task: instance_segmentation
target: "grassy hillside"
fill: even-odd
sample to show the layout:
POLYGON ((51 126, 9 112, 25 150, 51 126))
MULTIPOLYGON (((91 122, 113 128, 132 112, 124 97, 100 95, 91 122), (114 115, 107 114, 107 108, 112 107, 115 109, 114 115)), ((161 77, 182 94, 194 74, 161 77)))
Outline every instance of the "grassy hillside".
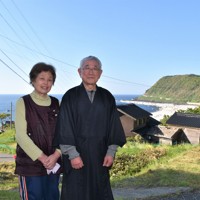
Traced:
POLYGON ((154 84, 151 88, 146 91, 144 95, 139 97, 138 100, 149 101, 159 102, 178 103, 185 103, 189 102, 194 103, 200 103, 200 76, 191 74, 192 75, 183 75, 167 76, 163 77, 154 84))

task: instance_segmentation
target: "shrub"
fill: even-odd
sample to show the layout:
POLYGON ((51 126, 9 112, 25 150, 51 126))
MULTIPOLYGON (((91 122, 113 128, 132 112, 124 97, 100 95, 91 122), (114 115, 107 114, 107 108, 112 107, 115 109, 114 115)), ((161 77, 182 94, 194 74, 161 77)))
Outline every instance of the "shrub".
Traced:
POLYGON ((138 143, 143 143, 146 141, 144 139, 141 135, 137 134, 136 135, 125 138, 127 139, 127 141, 138 143))
POLYGON ((151 163, 154 162, 163 156, 166 155, 167 152, 165 148, 157 147, 153 147, 144 150, 139 153, 130 155, 125 153, 116 156, 114 164, 110 172, 111 179, 116 178, 120 178, 129 176, 133 176, 137 173, 141 171, 141 169, 145 167, 151 163))

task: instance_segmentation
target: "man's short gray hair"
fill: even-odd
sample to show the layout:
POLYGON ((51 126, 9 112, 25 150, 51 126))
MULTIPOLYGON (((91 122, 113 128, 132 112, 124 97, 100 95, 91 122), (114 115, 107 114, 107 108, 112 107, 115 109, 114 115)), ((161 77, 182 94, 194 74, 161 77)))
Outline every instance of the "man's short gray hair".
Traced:
POLYGON ((84 58, 83 58, 80 63, 80 68, 82 68, 83 67, 85 62, 91 60, 95 60, 98 64, 99 69, 103 68, 102 67, 102 63, 101 62, 97 57, 93 56, 89 56, 84 58))

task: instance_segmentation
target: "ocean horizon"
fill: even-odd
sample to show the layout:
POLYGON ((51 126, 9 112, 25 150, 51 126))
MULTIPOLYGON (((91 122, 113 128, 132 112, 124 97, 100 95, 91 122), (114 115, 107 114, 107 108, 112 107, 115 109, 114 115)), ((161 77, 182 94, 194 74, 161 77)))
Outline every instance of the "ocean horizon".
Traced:
MULTIPOLYGON (((15 119, 15 108, 16 102, 19 98, 23 96, 25 94, 0 94, 0 114, 3 113, 11 114, 11 117, 9 117, 5 120, 8 121, 14 121, 15 119)), ((123 101, 129 101, 133 100, 139 96, 141 95, 129 94, 115 94, 113 95, 115 98, 117 106, 118 105, 123 104, 127 104, 127 103, 123 101)), ((156 111, 159 109, 157 106, 147 105, 143 105, 134 103, 137 104, 136 105, 145 110, 151 113, 156 111)), ((54 96, 56 97, 61 101, 63 94, 49 94, 50 96, 54 96)), ((1 125, 1 121, 0 123, 1 125)))

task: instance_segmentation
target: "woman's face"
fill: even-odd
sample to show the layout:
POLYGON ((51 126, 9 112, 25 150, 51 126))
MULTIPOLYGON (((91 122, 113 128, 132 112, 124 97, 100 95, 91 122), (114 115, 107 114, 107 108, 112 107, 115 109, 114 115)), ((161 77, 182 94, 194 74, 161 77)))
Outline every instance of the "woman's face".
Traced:
POLYGON ((45 95, 50 91, 53 84, 53 77, 51 73, 52 72, 46 71, 42 71, 44 72, 39 73, 35 80, 32 83, 34 87, 36 92, 40 95, 43 96, 45 95))

